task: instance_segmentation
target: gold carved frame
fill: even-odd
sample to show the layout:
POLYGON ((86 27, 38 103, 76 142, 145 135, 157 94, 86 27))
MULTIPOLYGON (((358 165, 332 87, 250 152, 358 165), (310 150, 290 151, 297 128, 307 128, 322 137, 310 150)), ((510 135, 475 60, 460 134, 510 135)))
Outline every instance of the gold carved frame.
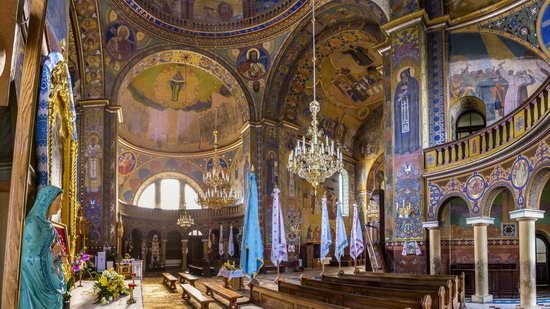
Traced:
POLYGON ((57 62, 51 74, 50 83, 50 88, 48 100, 48 145, 47 149, 48 157, 48 184, 51 184, 52 169, 54 157, 53 156, 53 132, 56 114, 61 114, 61 119, 60 128, 65 136, 62 142, 62 152, 63 158, 61 163, 62 169, 62 175, 61 186, 64 191, 63 196, 63 207, 61 213, 61 223, 67 226, 68 234, 68 244, 71 256, 75 255, 76 235, 76 219, 78 208, 76 193, 77 147, 77 141, 75 137, 74 124, 76 117, 73 107, 70 89, 66 57, 57 62))

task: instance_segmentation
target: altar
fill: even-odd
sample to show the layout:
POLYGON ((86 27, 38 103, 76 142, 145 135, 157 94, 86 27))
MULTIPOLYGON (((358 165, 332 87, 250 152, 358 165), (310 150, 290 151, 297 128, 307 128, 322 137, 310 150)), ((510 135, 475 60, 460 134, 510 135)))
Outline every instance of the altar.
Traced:
MULTIPOLYGON (((136 287, 133 293, 136 303, 130 305, 126 303, 131 296, 124 296, 117 300, 105 305, 93 304, 96 296, 93 291, 94 281, 84 280, 82 283, 82 287, 78 287, 78 282, 76 285, 71 291, 72 296, 71 299, 71 309, 80 309, 97 308, 99 305, 102 308, 143 308, 143 300, 141 284, 141 280, 135 280, 136 287)), ((132 282, 132 280, 125 280, 126 285, 132 282)))
POLYGON ((224 287, 229 288, 235 290, 242 290, 244 286, 243 283, 243 277, 245 276, 242 270, 240 269, 230 270, 224 269, 226 268, 221 268, 217 275, 219 277, 223 277, 224 279, 224 287))

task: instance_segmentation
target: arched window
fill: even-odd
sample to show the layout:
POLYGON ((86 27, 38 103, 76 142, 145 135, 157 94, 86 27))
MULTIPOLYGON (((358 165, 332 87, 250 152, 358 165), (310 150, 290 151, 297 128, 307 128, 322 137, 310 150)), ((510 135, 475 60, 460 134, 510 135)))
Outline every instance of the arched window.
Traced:
POLYGON ((345 216, 349 216, 349 177, 348 172, 344 169, 340 171, 339 176, 339 195, 338 200, 340 201, 342 209, 342 215, 345 216))
POLYGON ((475 132, 480 130, 486 127, 486 123, 485 118, 482 114, 477 111, 473 110, 468 110, 461 114, 458 118, 456 122, 456 138, 459 139, 470 135, 475 132))
POLYGON ((137 206, 148 208, 155 208, 158 202, 160 209, 167 209, 176 210, 181 208, 184 200, 186 209, 201 209, 200 205, 197 202, 198 198, 198 194, 190 185, 179 179, 171 178, 164 178, 153 182, 144 189, 137 200, 137 206))
POLYGON ((188 236, 202 236, 202 232, 201 232, 198 230, 194 230, 190 232, 189 231, 188 236))

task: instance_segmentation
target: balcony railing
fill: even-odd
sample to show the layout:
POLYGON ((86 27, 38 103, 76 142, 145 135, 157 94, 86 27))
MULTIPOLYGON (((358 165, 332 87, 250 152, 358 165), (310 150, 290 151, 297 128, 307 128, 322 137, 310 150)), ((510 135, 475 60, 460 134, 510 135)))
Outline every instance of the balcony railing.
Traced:
POLYGON ((549 101, 550 79, 549 77, 533 95, 515 110, 498 121, 486 128, 461 139, 433 147, 424 150, 424 159, 425 169, 430 172, 434 172, 458 166, 464 165, 488 156, 495 153, 519 140, 521 137, 535 128, 547 115, 549 111, 549 101))
MULTIPOLYGON (((153 219, 170 219, 177 220, 180 214, 180 210, 155 209, 140 207, 135 205, 131 205, 119 202, 120 207, 119 209, 122 214, 131 217, 153 219)), ((188 209, 184 211, 196 220, 215 218, 227 218, 243 216, 244 214, 244 208, 242 204, 241 205, 231 206, 220 209, 188 209)))

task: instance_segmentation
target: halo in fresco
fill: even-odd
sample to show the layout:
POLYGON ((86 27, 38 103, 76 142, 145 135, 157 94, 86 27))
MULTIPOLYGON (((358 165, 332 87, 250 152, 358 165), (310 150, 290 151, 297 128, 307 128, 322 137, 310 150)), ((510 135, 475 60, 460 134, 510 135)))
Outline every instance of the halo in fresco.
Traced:
POLYGON ((135 34, 128 26, 123 24, 119 22, 115 22, 107 27, 106 38, 106 48, 108 53, 115 59, 119 61, 124 61, 129 59, 133 54, 135 47, 136 43, 135 34))
POLYGON ((511 176, 512 184, 513 184, 515 188, 523 188, 526 184, 528 179, 529 173, 529 164, 526 158, 520 156, 517 161, 513 164, 511 172, 511 176))
POLYGON ((147 56, 129 70, 120 86, 117 99, 121 106, 126 121, 120 125, 119 136, 131 144, 146 149, 165 152, 194 152, 212 149, 216 109, 218 114, 219 144, 224 146, 236 141, 240 136, 239 131, 249 117, 248 104, 243 91, 231 73, 218 63, 203 55, 189 51, 162 51, 161 52, 147 56))
POLYGON ((259 46, 258 47, 254 47, 242 49, 238 57, 237 64, 239 72, 241 75, 250 80, 258 80, 264 77, 269 66, 269 55, 263 47, 259 46))
POLYGON ((128 151, 121 154, 118 159, 118 174, 122 176, 125 176, 131 173, 134 169, 136 165, 136 156, 131 152, 128 152, 128 151))
POLYGON ((476 174, 475 172, 474 176, 470 177, 466 185, 466 192, 469 197, 473 200, 475 200, 479 199, 484 192, 485 188, 484 180, 481 176, 476 174))
POLYGON ((537 21, 536 27, 537 31, 537 36, 541 49, 550 57, 550 12, 549 5, 550 7, 550 2, 546 1, 542 7, 541 7, 537 21))

